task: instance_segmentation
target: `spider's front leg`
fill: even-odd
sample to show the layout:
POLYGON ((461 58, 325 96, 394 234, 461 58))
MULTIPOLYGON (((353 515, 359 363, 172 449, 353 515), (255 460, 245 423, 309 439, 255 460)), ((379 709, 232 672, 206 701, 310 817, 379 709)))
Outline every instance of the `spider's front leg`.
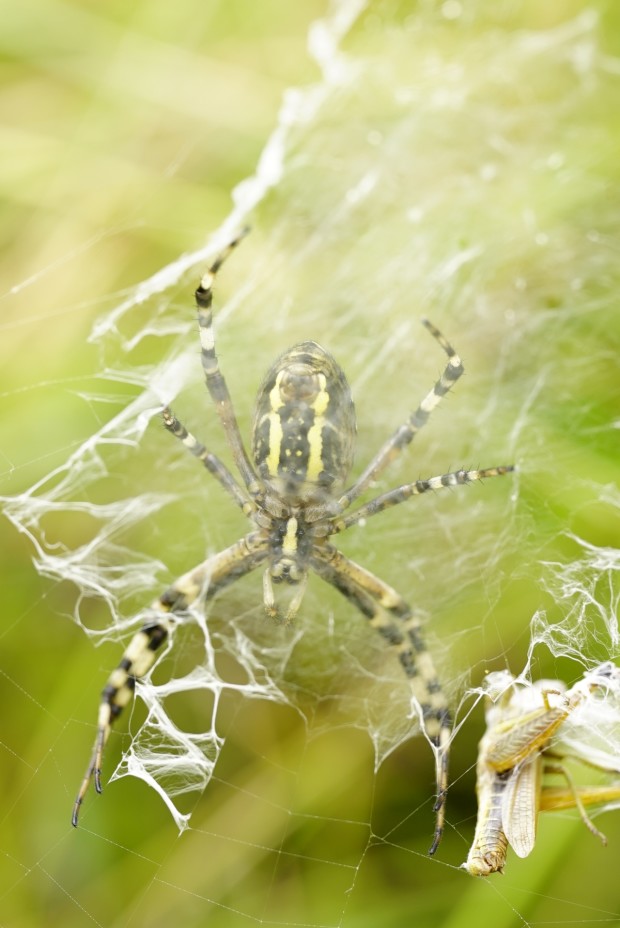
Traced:
POLYGON ((256 501, 260 498, 262 489, 247 453, 240 432, 230 394, 224 377, 220 368, 216 350, 212 311, 213 287, 217 274, 226 259, 250 230, 244 227, 214 261, 203 276, 199 285, 195 292, 201 347, 201 361, 205 378, 205 382, 226 436, 237 468, 241 476, 251 499, 256 501))
POLYGON ((201 595, 206 600, 212 598, 223 588, 251 571, 265 560, 268 552, 263 536, 259 533, 252 533, 223 551, 211 557, 175 581, 150 607, 153 615, 132 638, 117 667, 110 676, 101 697, 96 737, 92 755, 73 807, 72 824, 77 827, 80 808, 91 781, 94 779, 96 791, 101 793, 101 771, 103 752, 113 724, 133 696, 135 685, 152 667, 158 650, 166 640, 173 626, 172 615, 183 614, 201 595))
POLYGON ((415 410, 384 444, 357 480, 341 497, 338 502, 338 508, 340 512, 348 508, 383 472, 398 455, 410 444, 443 398, 453 387, 464 372, 463 364, 460 357, 438 329, 428 319, 422 319, 422 323, 443 349, 448 358, 444 371, 433 387, 415 410))
POLYGON ((448 784, 449 751, 452 731, 452 721, 449 705, 423 637, 420 618, 397 592, 374 575, 342 554, 329 544, 314 546, 310 565, 324 580, 336 588, 366 616, 370 623, 397 653, 401 664, 410 682, 411 690, 418 707, 424 732, 435 749, 437 797, 434 808, 436 819, 434 837, 429 853, 434 854, 441 840, 445 822, 445 808, 448 784))

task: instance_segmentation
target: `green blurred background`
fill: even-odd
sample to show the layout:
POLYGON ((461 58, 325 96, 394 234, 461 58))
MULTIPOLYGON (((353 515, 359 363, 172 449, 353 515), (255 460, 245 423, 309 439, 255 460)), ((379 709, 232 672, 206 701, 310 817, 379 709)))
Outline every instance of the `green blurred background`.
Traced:
MULTIPOLYGON (((229 214, 233 187, 253 173, 288 87, 316 87, 323 103, 290 131, 284 176, 251 217, 254 232, 222 276, 219 302, 234 298, 218 332, 220 355, 247 432, 255 387, 274 354, 304 337, 330 346, 350 376, 358 408, 361 464, 431 384, 443 361, 419 332, 418 315, 428 312, 466 358, 468 375, 390 484, 455 467, 518 462, 519 477, 420 503, 415 513, 395 511, 342 545, 432 615, 430 638, 456 702, 470 670, 476 684, 487 669, 521 669, 527 659, 531 618, 539 608, 560 624, 590 589, 595 603, 579 646, 588 661, 617 657, 603 621, 618 595, 612 553, 603 567, 583 552, 612 552, 618 541, 618 285, 620 8, 613 2, 370 2, 344 42, 353 73, 322 73, 306 49, 309 26, 330 11, 324 2, 59 3, 28 0, 3 14, 2 157, 2 496, 19 494, 52 471, 140 391, 130 383, 193 338, 193 273, 134 311, 127 331, 170 318, 174 330, 125 350, 120 341, 88 342, 93 324, 160 268, 203 245, 229 214), (453 254, 469 255, 464 273, 449 266, 453 254), (569 564, 577 564, 574 590, 562 586, 569 564), (406 231, 397 211, 411 189, 406 231)), ((612 873, 620 845, 620 815, 599 819, 610 845, 602 849, 574 815, 545 817, 535 851, 524 863, 511 856, 505 877, 478 883, 458 870, 473 834, 475 746, 483 727, 480 708, 467 720, 455 744, 447 834, 435 861, 425 857, 432 828, 432 756, 421 739, 404 743, 374 773, 371 740, 360 729, 329 727, 334 693, 363 692, 363 675, 340 680, 337 659, 347 635, 363 655, 366 631, 343 601, 313 583, 299 618, 310 630, 288 681, 322 735, 311 739, 294 708, 254 701, 224 703, 220 720, 228 739, 213 781, 195 807, 190 830, 179 836, 161 800, 141 782, 126 777, 87 802, 80 830, 69 827, 70 808, 91 745, 98 692, 119 654, 118 642, 96 648, 73 621, 76 586, 41 577, 32 565, 33 544, 2 520, 4 617, 0 656, 2 706, 0 926, 277 925, 373 926, 620 922, 620 892, 612 873)), ((107 501, 154 489, 178 494, 178 505, 126 533, 122 544, 163 562, 161 583, 239 536, 244 523, 153 422, 138 449, 105 449, 109 480, 79 497, 107 501)), ((224 456, 196 372, 174 408, 224 456)), ((260 581, 247 581, 218 601, 216 621, 241 611, 260 622, 260 581)), ((575 680, 583 668, 541 647, 533 672, 575 680)), ((49 525, 48 543, 80 544, 86 526, 62 512, 49 525)), ((199 730, 205 702, 190 695, 176 710, 190 730, 199 730)), ((192 665, 191 635, 159 678, 192 665)), ((107 619, 96 599, 85 601, 82 615, 95 628, 107 619)), ((129 742, 126 734, 110 740, 107 774, 129 742)), ((147 582, 132 606, 138 609, 159 587, 147 582)), ((373 669, 382 674, 381 654, 372 646, 373 669)), ((314 31, 315 53, 329 50, 314 31)))

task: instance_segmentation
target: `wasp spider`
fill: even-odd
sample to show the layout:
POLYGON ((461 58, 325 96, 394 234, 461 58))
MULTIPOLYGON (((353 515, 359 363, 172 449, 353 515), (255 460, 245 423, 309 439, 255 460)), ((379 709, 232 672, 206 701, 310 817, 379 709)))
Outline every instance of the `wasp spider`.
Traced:
POLYGON ((100 793, 102 756, 113 723, 132 698, 136 683, 152 667, 157 652, 178 618, 198 599, 208 600, 235 581, 263 564, 264 604, 268 615, 279 617, 272 585, 286 583, 294 588, 283 620, 290 623, 300 606, 310 569, 352 602, 395 651, 408 678, 424 731, 436 751, 436 829, 430 853, 435 851, 442 835, 448 776, 448 757, 452 723, 448 704, 423 637, 420 618, 394 589, 337 550, 328 539, 371 516, 425 492, 506 474, 512 466, 459 471, 409 483, 381 495, 347 513, 349 508, 410 442, 463 372, 461 360, 439 331, 427 319, 422 322, 449 357, 443 374, 409 419, 397 429, 351 487, 343 489, 352 464, 356 429, 354 407, 345 375, 331 355, 312 340, 292 347, 273 363, 259 390, 253 424, 251 460, 242 441, 228 389, 217 360, 211 310, 213 282, 221 265, 248 230, 243 230, 213 262, 196 291, 202 362, 207 387, 224 429, 241 482, 165 408, 163 412, 164 425, 212 474, 253 524, 251 533, 180 577, 151 604, 151 617, 133 637, 102 693, 94 750, 75 802, 72 821, 77 826, 79 810, 92 778, 100 793))

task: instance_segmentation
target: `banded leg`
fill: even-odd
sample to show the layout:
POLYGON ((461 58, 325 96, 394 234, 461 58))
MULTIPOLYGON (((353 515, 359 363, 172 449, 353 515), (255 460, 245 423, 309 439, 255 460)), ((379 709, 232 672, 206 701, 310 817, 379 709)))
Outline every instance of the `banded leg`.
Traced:
POLYGON ((422 323, 437 341, 448 356, 448 362, 441 376, 408 420, 396 430, 394 434, 388 439, 352 487, 348 489, 338 501, 340 512, 345 509, 368 488, 371 484, 414 438, 443 398, 451 389, 464 372, 462 361, 450 344, 436 327, 428 319, 421 319, 422 323))
POLYGON ((359 609, 390 646, 396 650, 420 710, 423 730, 436 749, 436 773, 437 795, 435 806, 436 820, 434 838, 429 853, 434 854, 441 840, 444 828, 448 778, 449 748, 452 729, 452 722, 448 703, 423 637, 420 618, 395 590, 329 545, 314 549, 310 564, 321 578, 335 587, 359 609))
POLYGON ((217 456, 207 450, 185 427, 176 417, 169 408, 165 407, 162 412, 163 423, 170 433, 180 440, 185 447, 191 452, 218 481, 234 500, 247 516, 251 516, 256 510, 254 503, 249 500, 228 469, 217 456))
POLYGON ((195 293, 197 307, 201 346, 201 359, 207 388, 214 403, 232 452, 235 463, 251 498, 255 499, 260 496, 261 488, 243 443, 229 392, 224 377, 220 370, 215 345, 212 312, 212 288, 217 273, 228 256, 250 230, 244 228, 238 234, 215 260, 204 275, 195 293))
POLYGON ((462 470, 413 482, 382 494, 346 516, 335 519, 329 523, 329 534, 334 534, 345 530, 361 520, 399 504, 414 496, 422 495, 430 491, 448 487, 464 485, 491 477, 501 476, 515 471, 514 464, 476 470, 462 470))
POLYGON ((101 794, 101 771, 103 752, 113 724, 133 696, 136 682, 142 678, 153 665, 157 652, 168 636, 174 624, 171 616, 185 611, 202 595, 207 601, 225 587, 252 570, 265 560, 268 552, 264 541, 257 533, 253 533, 221 552, 209 558, 201 564, 176 580, 150 607, 153 615, 132 638, 118 666, 111 674, 103 691, 99 710, 97 732, 92 755, 73 807, 72 824, 77 827, 80 807, 93 777, 96 791, 101 794))

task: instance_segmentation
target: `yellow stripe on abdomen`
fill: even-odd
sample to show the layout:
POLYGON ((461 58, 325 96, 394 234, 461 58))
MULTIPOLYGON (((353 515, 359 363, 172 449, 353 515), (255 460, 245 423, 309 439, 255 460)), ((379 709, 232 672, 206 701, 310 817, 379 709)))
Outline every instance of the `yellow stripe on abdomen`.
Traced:
POLYGON ((269 429, 268 453, 265 459, 265 462, 269 475, 274 478, 278 476, 278 469, 283 436, 283 430, 279 411, 284 404, 281 394, 280 385, 283 375, 282 371, 277 375, 275 384, 269 394, 271 411, 268 415, 269 429))
POLYGON ((320 389, 311 406, 315 414, 314 422, 307 434, 308 448, 308 459, 306 473, 306 482, 316 485, 320 474, 324 469, 323 452, 323 430, 325 423, 325 413, 329 404, 329 393, 326 389, 326 377, 321 373, 319 377, 320 389))

